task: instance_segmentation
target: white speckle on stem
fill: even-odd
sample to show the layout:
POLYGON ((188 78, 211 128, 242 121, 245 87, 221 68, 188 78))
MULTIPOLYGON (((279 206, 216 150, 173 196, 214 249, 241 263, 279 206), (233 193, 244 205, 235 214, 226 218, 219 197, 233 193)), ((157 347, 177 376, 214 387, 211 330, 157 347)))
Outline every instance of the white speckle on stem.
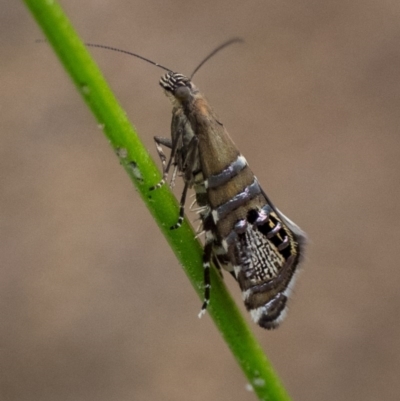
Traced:
POLYGON ((127 149, 123 148, 116 148, 116 152, 117 156, 123 159, 125 159, 128 155, 127 149))
POLYGON ((253 378, 253 382, 252 380, 254 386, 257 387, 264 387, 265 385, 265 380, 261 378, 255 378, 254 380, 253 378))

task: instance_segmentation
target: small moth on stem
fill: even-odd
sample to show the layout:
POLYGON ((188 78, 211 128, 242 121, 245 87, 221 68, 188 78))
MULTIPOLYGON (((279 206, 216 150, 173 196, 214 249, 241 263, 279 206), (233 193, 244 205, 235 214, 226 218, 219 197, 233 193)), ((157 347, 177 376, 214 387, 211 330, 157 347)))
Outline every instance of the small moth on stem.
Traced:
POLYGON ((201 223, 197 233, 204 233, 205 241, 203 257, 204 277, 204 301, 199 316, 204 314, 210 301, 210 266, 212 261, 217 268, 227 270, 237 281, 242 291, 244 303, 256 323, 266 329, 275 329, 286 316, 287 302, 293 287, 300 263, 303 258, 306 241, 306 235, 302 230, 275 207, 261 187, 246 160, 236 147, 225 128, 207 101, 192 81, 192 77, 204 63, 221 50, 231 44, 242 40, 234 38, 215 48, 196 68, 190 78, 134 53, 101 45, 87 44, 88 46, 106 48, 132 55, 167 71, 160 79, 160 84, 173 106, 170 138, 154 137, 158 154, 162 163, 163 175, 162 180, 149 189, 155 190, 165 184, 173 167, 173 174, 170 186, 173 186, 177 172, 183 177, 184 187, 181 197, 179 216, 175 225, 170 229, 178 229, 182 224, 187 193, 189 188, 193 188, 195 192, 195 200, 198 206, 197 210, 201 223), (163 146, 171 150, 168 158, 164 155, 163 146))

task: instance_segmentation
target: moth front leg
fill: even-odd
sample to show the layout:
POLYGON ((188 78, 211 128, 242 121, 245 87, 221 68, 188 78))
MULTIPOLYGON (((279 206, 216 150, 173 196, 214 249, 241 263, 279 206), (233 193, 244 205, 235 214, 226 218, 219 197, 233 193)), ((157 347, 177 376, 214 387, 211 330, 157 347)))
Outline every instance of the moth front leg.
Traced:
POLYGON ((170 157, 167 165, 167 158, 163 150, 162 145, 170 149, 174 148, 173 147, 172 141, 170 138, 166 138, 155 136, 154 139, 156 145, 156 149, 162 164, 163 177, 160 182, 150 188, 150 190, 154 190, 159 188, 163 186, 166 182, 173 157, 173 153, 171 149, 170 157))

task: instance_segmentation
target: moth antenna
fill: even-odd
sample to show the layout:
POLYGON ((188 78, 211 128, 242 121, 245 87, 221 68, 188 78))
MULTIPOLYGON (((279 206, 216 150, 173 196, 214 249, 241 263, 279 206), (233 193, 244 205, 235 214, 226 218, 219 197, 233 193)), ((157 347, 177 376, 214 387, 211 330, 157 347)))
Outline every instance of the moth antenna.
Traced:
MULTIPOLYGON (((133 56, 149 63, 155 66, 165 70, 169 72, 172 72, 172 70, 140 55, 132 52, 117 48, 105 45, 90 43, 83 43, 88 47, 100 48, 110 50, 117 52, 123 53, 128 55, 133 56)), ((47 43, 47 40, 43 39, 38 39, 37 38, 36 43, 47 43)))
POLYGON ((206 56, 194 70, 190 77, 191 81, 193 77, 198 70, 211 58, 220 51, 226 47, 234 43, 243 42, 245 41, 242 38, 238 37, 230 39, 229 40, 223 43, 216 48, 207 56, 206 56))
POLYGON ((144 57, 138 54, 132 52, 117 48, 105 45, 89 43, 83 43, 88 47, 101 48, 118 52, 133 56, 149 63, 155 66, 165 70, 169 72, 172 72, 172 70, 162 65, 144 57))

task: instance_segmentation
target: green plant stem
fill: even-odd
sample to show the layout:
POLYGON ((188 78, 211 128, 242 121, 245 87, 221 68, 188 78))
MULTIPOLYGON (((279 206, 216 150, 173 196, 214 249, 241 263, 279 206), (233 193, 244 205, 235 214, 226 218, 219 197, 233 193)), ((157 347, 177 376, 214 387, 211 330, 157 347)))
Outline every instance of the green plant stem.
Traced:
MULTIPOLYGON (((101 73, 61 8, 55 0, 24 0, 39 25, 87 104, 95 116, 103 131, 124 167, 170 245, 199 296, 203 298, 202 246, 194 237, 194 233, 189 224, 185 221, 181 228, 173 231, 168 228, 176 222, 178 211, 176 199, 165 186, 157 191, 149 191, 149 187, 160 180, 160 175, 156 166, 150 157, 104 79, 101 73)), ((213 269, 211 273, 212 287, 212 296, 208 311, 217 326, 260 400, 290 401, 288 396, 258 343, 248 327, 217 273, 213 269)))

